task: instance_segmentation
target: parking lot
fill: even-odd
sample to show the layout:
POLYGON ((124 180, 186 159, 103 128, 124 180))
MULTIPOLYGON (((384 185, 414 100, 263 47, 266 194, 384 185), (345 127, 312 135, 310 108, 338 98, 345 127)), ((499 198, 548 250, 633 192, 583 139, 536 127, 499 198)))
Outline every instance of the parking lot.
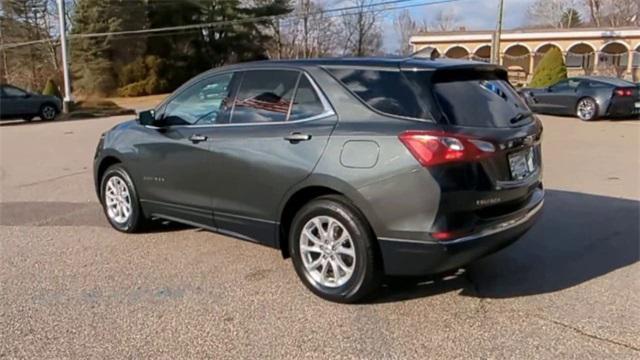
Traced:
POLYGON ((395 283, 382 289, 379 297, 369 304, 342 305, 326 302, 312 295, 297 279, 289 260, 283 261, 278 251, 197 229, 166 224, 150 234, 126 235, 110 229, 101 211, 93 188, 91 162, 99 134, 127 117, 54 122, 8 123, 0 124, 0 358, 280 358, 566 358, 640 358, 640 121, 604 121, 585 123, 576 119, 542 116, 545 128, 543 142, 544 176, 547 193, 544 214, 534 229, 516 244, 473 265, 457 277, 410 285, 395 283))

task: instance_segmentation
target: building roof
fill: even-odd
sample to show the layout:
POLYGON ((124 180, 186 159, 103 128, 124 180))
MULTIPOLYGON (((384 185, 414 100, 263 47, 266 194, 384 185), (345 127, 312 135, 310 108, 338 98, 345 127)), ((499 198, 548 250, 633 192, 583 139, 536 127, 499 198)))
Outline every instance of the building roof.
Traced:
MULTIPOLYGON (((640 37, 640 28, 634 27, 623 27, 619 28, 581 28, 559 29, 520 29, 503 31, 502 36, 502 40, 546 40, 569 39, 611 38, 634 37, 640 37)), ((494 32, 490 30, 482 31, 462 31, 440 32, 432 32, 422 33, 412 36, 410 40, 411 43, 422 43, 426 42, 435 43, 446 43, 462 41, 471 41, 486 42, 490 41, 494 32)))
MULTIPOLYGON (((624 32, 628 30, 634 30, 639 31, 638 27, 609 27, 605 28, 601 27, 600 28, 594 27, 586 27, 584 28, 564 28, 560 29, 556 28, 526 28, 506 30, 501 31, 504 34, 519 34, 542 33, 566 33, 589 32, 611 33, 624 32)), ((474 30, 470 31, 466 30, 444 31, 435 31, 421 32, 414 35, 416 36, 424 36, 455 35, 459 35, 463 34, 468 35, 487 34, 492 35, 494 31, 490 29, 488 30, 474 30)))

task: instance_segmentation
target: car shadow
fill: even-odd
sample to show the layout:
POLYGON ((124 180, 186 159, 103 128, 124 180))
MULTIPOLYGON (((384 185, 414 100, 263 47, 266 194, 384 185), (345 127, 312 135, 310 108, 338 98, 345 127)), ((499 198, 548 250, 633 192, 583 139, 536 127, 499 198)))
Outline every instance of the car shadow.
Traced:
MULTIPOLYGON (((105 116, 103 117, 89 117, 67 118, 57 118, 51 121, 42 120, 38 118, 35 118, 31 121, 27 121, 19 119, 13 120, 0 120, 0 128, 5 127, 31 126, 35 126, 55 123, 61 123, 81 121, 98 121, 102 120, 106 117, 112 117, 110 116, 105 116)), ((136 114, 123 114, 121 115, 113 115, 113 117, 129 117, 134 120, 136 114)))
MULTIPOLYGON (((2 202, 0 205, 0 225, 7 226, 31 226, 35 227, 52 226, 73 227, 77 226, 110 227, 108 222, 99 203, 95 202, 77 203, 79 202, 2 202)), ((161 220, 154 220, 152 224, 143 233, 158 233, 193 229, 193 227, 174 222, 161 220)))
POLYGON ((374 302, 389 302, 417 298, 452 291, 460 291, 460 295, 490 298, 511 298, 555 292, 581 284, 638 262, 640 251, 640 228, 638 224, 640 217, 640 201, 556 190, 547 190, 543 213, 537 224, 519 241, 503 250, 468 266, 464 274, 434 281, 416 280, 412 282, 406 279, 398 286, 392 282, 374 302))

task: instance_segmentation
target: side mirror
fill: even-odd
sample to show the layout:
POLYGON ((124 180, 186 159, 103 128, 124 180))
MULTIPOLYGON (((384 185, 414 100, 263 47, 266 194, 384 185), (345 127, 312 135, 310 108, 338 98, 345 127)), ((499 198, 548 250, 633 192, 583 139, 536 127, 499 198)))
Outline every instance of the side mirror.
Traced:
POLYGON ((31 96, 31 94, 30 93, 26 93, 22 96, 25 98, 30 98, 31 96))
POLYGON ((152 110, 148 110, 140 112, 138 115, 138 121, 141 125, 146 126, 152 126, 155 122, 156 121, 155 116, 155 112, 152 108, 152 110))
POLYGON ((553 92, 552 87, 547 87, 546 90, 548 92, 553 92))

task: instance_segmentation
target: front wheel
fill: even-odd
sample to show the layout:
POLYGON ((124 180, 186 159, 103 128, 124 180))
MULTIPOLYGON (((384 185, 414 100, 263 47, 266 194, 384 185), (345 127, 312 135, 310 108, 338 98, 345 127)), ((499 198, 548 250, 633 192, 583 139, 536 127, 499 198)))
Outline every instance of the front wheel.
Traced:
POLYGON ((39 115, 41 119, 46 121, 50 121, 54 120, 58 113, 58 112, 57 108, 53 105, 49 104, 45 104, 41 106, 39 115))
POLYGON ((337 196, 328 196, 314 200, 302 208, 296 215, 291 226, 289 246, 293 264, 297 274, 307 288, 317 295, 327 300, 345 303, 352 303, 363 299, 372 293, 378 286, 381 275, 376 255, 375 240, 363 216, 344 198, 337 196))
POLYGON ((112 227, 121 232, 132 233, 141 231, 146 223, 146 220, 142 212, 134 185, 127 171, 121 165, 117 164, 107 168, 101 182, 101 200, 104 212, 108 220, 112 227))
POLYGON ((586 97, 579 100, 579 101, 576 107, 576 114, 581 120, 586 121, 591 121, 596 119, 598 112, 598 106, 596 102, 593 98, 586 97))

